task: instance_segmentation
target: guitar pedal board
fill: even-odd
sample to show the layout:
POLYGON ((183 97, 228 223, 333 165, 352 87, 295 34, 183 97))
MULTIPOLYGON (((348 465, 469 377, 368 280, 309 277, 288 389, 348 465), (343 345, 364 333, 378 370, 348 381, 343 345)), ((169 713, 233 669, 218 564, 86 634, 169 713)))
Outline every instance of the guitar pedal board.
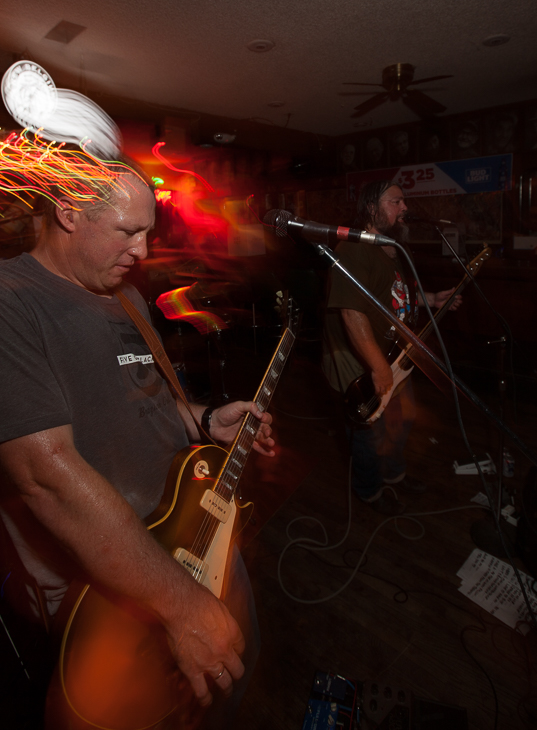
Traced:
POLYGON ((415 698, 411 692, 394 684, 376 681, 356 681, 331 673, 316 671, 312 688, 301 730, 468 730, 466 711, 462 708, 415 698))
POLYGON ((363 687, 362 683, 355 682, 338 675, 317 671, 315 675, 311 694, 308 703, 303 723, 302 730, 331 730, 338 728, 345 730, 356 730, 360 727, 360 709, 359 702, 363 687))

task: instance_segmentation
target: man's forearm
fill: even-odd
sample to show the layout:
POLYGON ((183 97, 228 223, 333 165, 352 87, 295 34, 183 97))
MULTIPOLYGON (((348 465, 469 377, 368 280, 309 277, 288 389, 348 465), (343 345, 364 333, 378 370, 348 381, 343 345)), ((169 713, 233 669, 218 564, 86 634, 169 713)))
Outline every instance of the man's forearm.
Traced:
POLYGON ((344 324, 350 340, 354 348, 370 369, 376 393, 381 395, 389 391, 393 383, 393 374, 387 361, 376 341, 367 316, 355 310, 343 309, 342 314, 344 324))
POLYGON ((75 558, 89 578, 116 592, 131 598, 166 620, 166 596, 176 597, 180 594, 179 585, 187 586, 192 579, 154 539, 126 501, 102 476, 88 465, 71 444, 70 427, 64 426, 1 445, 0 452, 4 465, 20 492, 22 499, 38 520, 75 558))
POLYGON ((343 309, 342 315, 346 330, 352 345, 371 370, 379 369, 388 364, 386 359, 378 345, 374 336, 367 316, 355 310, 351 310, 343 309))
MULTIPOLYGON (((429 292, 424 292, 429 307, 433 307, 436 306, 435 303, 435 293, 429 292)), ((418 300, 418 305, 420 306, 424 306, 424 302, 420 292, 419 294, 419 291, 417 296, 418 300)))
POLYGON ((92 583, 98 583, 133 601, 153 613, 162 623, 168 634, 170 647, 179 667, 189 679, 196 695, 202 704, 207 704, 211 697, 205 678, 206 673, 219 680, 221 689, 230 690, 232 679, 240 679, 244 669, 239 657, 244 648, 244 640, 238 626, 225 607, 210 591, 200 585, 155 541, 132 509, 112 485, 86 463, 74 448, 71 426, 64 426, 13 440, 0 445, 0 461, 9 478, 18 489, 22 499, 37 519, 76 559, 92 583))

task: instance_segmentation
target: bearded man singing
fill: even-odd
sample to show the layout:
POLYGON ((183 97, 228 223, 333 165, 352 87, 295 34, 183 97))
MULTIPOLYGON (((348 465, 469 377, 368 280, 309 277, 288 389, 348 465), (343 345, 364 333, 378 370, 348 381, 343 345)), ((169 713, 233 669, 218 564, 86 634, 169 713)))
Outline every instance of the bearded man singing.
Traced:
MULTIPOLYGON (((370 372, 376 396, 390 392, 393 384, 393 373, 387 359, 397 335, 394 327, 337 269, 333 269, 329 283, 323 338, 323 370, 338 398, 343 398, 349 385, 365 372, 370 372)), ((393 395, 381 417, 370 425, 358 426, 350 421, 345 425, 352 456, 352 486, 354 493, 374 510, 385 515, 398 515, 405 510, 398 498, 396 489, 419 494, 427 488, 422 482, 406 473, 404 450, 414 418, 414 403, 411 380, 407 378, 393 395)), ((416 326, 418 308, 423 302, 409 268, 399 257, 395 246, 378 246, 367 243, 344 241, 336 249, 340 263, 370 291, 378 300, 411 329, 416 326)), ((389 237, 404 244, 408 236, 408 228, 405 223, 406 206, 402 189, 391 180, 367 183, 361 191, 357 207, 358 215, 353 227, 389 237)), ((454 289, 425 294, 430 307, 440 307, 452 296, 454 289)), ((455 310, 460 305, 461 297, 456 297, 450 308, 455 310)))

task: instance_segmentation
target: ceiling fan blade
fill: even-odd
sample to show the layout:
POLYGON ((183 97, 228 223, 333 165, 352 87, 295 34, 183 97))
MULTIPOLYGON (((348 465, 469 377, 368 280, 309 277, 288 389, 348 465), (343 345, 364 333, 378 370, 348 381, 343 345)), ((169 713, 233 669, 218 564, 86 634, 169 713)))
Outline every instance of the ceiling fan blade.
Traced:
POLYGON ((389 98, 389 92, 384 92, 375 95, 368 100, 357 106, 354 111, 351 115, 351 118, 356 118, 368 113, 380 105, 389 98))
POLYGON ((343 85, 358 85, 375 86, 379 87, 383 85, 378 83, 358 82, 342 82, 343 85))
POLYGON ((439 75, 441 76, 430 77, 410 82, 408 85, 412 85, 424 83, 432 81, 440 80, 455 77, 452 75, 439 75))
POLYGON ((337 95, 340 96, 344 97, 357 96, 362 95, 371 96, 372 91, 350 91, 348 92, 338 92, 337 95))
POLYGON ((422 117, 431 117, 446 110, 446 107, 422 92, 417 90, 407 90, 402 96, 403 102, 419 116, 422 117))

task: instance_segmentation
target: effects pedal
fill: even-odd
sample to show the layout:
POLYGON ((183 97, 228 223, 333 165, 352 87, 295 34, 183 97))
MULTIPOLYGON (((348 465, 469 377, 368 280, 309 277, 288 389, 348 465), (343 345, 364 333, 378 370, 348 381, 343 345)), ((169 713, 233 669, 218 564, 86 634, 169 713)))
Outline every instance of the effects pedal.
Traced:
POLYGON ((362 710, 360 730, 412 730, 412 693, 408 690, 381 682, 373 681, 367 681, 363 684, 362 701, 362 710))
POLYGON ((411 691, 394 684, 378 681, 355 681, 333 673, 317 671, 314 680, 301 730, 468 730, 467 713, 463 708, 414 697, 411 691))
POLYGON ((362 683, 349 680, 339 675, 318 671, 315 675, 312 689, 303 722, 302 730, 360 730, 360 710, 358 702, 362 691, 362 683))

